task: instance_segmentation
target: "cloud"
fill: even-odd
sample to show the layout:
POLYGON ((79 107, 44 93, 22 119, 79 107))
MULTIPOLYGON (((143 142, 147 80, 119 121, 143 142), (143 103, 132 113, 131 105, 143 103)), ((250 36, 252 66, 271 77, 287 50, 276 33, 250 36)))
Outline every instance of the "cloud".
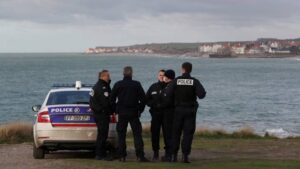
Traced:
POLYGON ((117 45, 127 45, 139 43, 164 42, 181 42, 233 40, 253 40, 260 37, 293 38, 299 36, 300 25, 299 21, 300 17, 300 1, 296 0, 117 0, 7 0, 0 0, 0 52, 21 51, 29 52, 34 51, 44 52, 49 51, 53 52, 58 51, 83 51, 86 47, 117 45))
POLYGON ((236 0, 153 0, 149 1, 137 0, 87 0, 89 1, 81 0, 2 0, 0 3, 0 19, 5 20, 29 21, 32 22, 48 24, 95 24, 109 22, 124 22, 129 19, 141 16, 153 16, 158 17, 162 15, 171 15, 175 13, 190 15, 190 17, 202 15, 204 16, 208 16, 216 22, 231 24, 244 25, 267 22, 271 20, 284 20, 294 16, 299 16, 300 3, 296 0, 246 0, 242 1, 236 0))

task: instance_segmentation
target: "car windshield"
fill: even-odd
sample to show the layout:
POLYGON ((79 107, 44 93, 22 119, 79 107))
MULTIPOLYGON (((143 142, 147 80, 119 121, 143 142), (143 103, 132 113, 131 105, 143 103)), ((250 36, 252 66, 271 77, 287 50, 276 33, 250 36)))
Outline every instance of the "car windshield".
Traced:
POLYGON ((90 99, 89 91, 60 91, 58 92, 54 92, 50 93, 48 100, 46 105, 53 105, 70 104, 89 104, 89 97, 90 99))

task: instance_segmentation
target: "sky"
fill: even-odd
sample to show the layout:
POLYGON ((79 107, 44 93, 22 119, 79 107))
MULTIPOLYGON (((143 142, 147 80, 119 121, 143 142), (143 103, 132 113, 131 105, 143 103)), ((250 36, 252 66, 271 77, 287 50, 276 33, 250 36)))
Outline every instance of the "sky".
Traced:
POLYGON ((100 46, 122 46, 147 43, 184 42, 203 42, 226 41, 255 40, 261 37, 288 38, 300 38, 300 0, 0 0, 0 53, 13 52, 83 52, 86 48, 100 46))

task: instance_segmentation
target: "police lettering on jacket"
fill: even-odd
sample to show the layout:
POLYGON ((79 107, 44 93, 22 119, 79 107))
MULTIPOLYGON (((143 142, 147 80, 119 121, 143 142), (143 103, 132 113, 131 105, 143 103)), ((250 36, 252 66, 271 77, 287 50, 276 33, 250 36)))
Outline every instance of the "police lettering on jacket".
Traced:
POLYGON ((168 89, 167 93, 174 96, 174 100, 175 106, 193 106, 198 104, 197 101, 197 96, 199 99, 203 99, 206 95, 206 92, 200 81, 190 76, 190 74, 186 73, 181 76, 178 77, 171 83, 169 88, 168 89))

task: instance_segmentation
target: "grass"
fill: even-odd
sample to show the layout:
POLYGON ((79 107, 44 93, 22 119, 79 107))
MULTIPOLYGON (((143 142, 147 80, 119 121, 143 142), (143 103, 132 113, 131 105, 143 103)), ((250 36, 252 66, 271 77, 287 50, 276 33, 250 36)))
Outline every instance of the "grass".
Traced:
POLYGON ((33 139, 32 124, 27 123, 23 122, 15 122, 17 123, 12 123, 8 124, 0 125, 0 143, 7 143, 11 144, 27 142, 32 142, 33 139))
MULTIPOLYGON (((262 136, 257 134, 256 134, 254 130, 253 129, 249 127, 245 127, 231 133, 228 132, 222 129, 216 129, 202 128, 198 128, 195 132, 195 138, 201 138, 220 139, 224 138, 235 139, 265 139, 272 138, 272 139, 277 138, 269 135, 262 136)), ((143 124, 143 136, 146 137, 150 137, 151 135, 151 129, 149 124, 145 124, 144 126, 143 124)), ((130 130, 128 132, 131 137, 132 135, 132 134, 130 130)))
MULTIPOLYGON (((269 135, 262 136, 257 134, 256 134, 252 128, 246 127, 231 133, 224 131, 226 130, 218 129, 198 128, 195 133, 195 139, 199 139, 203 138, 208 139, 275 139, 277 138, 269 135)), ((0 126, 0 143, 14 143, 31 142, 33 137, 32 132, 32 125, 31 123, 21 122, 14 122, 16 123, 12 123, 1 125, 0 126)), ((143 138, 147 138, 151 137, 151 129, 149 124, 145 124, 144 126, 143 124, 143 138)), ((132 134, 131 130, 128 130, 128 136, 132 138, 132 134)), ((290 137, 286 139, 300 139, 300 137, 290 137)))
POLYGON ((205 128, 201 128, 197 130, 195 134, 196 137, 205 138, 213 138, 217 139, 224 138, 240 138, 249 139, 253 138, 256 139, 260 138, 264 138, 265 137, 255 134, 254 130, 251 128, 243 128, 237 131, 235 131, 231 133, 226 132, 225 130, 219 129, 213 130, 205 128))
MULTIPOLYGON (((32 124, 24 122, 14 122, 16 123, 12 123, 1 125, 0 126, 0 144, 3 143, 9 143, 13 144, 14 143, 31 142, 33 139, 32 132, 32 124)), ((268 135, 262 136, 255 134, 254 130, 250 128, 243 128, 237 131, 230 133, 226 132, 225 130, 219 129, 214 130, 206 128, 199 128, 195 133, 195 137, 196 139, 200 138, 219 139, 225 139, 223 138, 230 139, 261 139, 276 138, 268 135)), ((147 138, 151 136, 151 132, 150 125, 146 123, 143 127, 143 135, 146 139, 147 138)), ((128 130, 128 136, 132 137, 132 133, 131 130, 128 130)), ((288 139, 292 139, 294 138, 290 138, 288 139)))
POLYGON ((119 162, 110 162, 90 160, 84 159, 78 160, 70 160, 67 162, 75 163, 79 163, 85 166, 89 166, 89 168, 106 169, 115 169, 119 168, 134 169, 141 169, 139 168, 148 169, 183 169, 181 168, 190 169, 299 169, 300 165, 300 161, 292 160, 260 160, 256 159, 250 160, 245 160, 223 159, 209 160, 205 160, 194 162, 190 164, 176 163, 138 163, 134 161, 130 162, 123 163, 119 162))
MULTIPOLYGON (((205 128, 201 128, 196 131, 193 146, 193 152, 196 152, 200 153, 192 157, 193 164, 173 163, 138 163, 134 158, 130 158, 128 162, 124 163, 116 161, 112 162, 102 161, 97 161, 90 158, 80 158, 64 159, 65 162, 73 166, 85 166, 86 168, 109 169, 121 168, 132 169, 154 169, 166 169, 170 168, 175 169, 179 168, 192 169, 300 169, 300 161, 293 157, 300 153, 294 150, 300 150, 300 137, 281 139, 257 135, 251 128, 243 128, 237 131, 230 133, 223 130, 213 130, 205 128)), ((19 122, 4 125, 0 125, 0 143, 12 143, 32 142, 32 124, 28 123, 19 122)), ((151 134, 149 125, 142 126, 146 152, 148 152, 148 156, 151 155, 151 134)), ((127 144, 130 150, 134 145, 131 131, 129 129, 127 140, 127 144)))

